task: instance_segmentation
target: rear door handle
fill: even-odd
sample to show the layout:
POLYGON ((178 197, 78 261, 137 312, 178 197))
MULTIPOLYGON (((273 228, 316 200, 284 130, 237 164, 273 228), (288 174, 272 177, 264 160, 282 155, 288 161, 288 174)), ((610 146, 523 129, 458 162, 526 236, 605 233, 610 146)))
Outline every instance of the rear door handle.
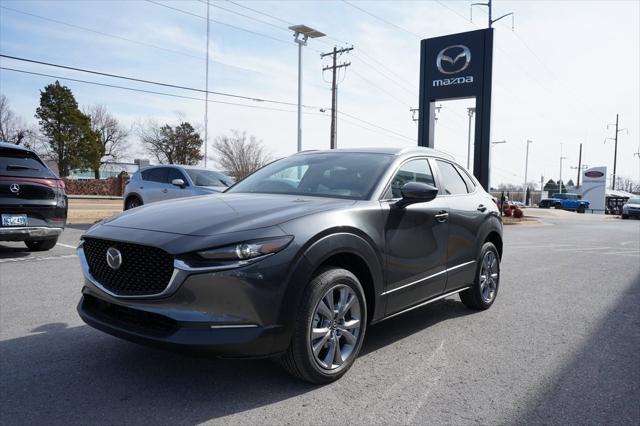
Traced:
POLYGON ((487 210, 487 206, 486 208, 483 204, 480 204, 477 208, 477 210, 481 212, 485 212, 487 210))
POLYGON ((167 193, 168 191, 166 188, 162 190, 163 193, 167 193))
POLYGON ((435 217, 436 221, 442 223, 447 222, 449 214, 445 211, 442 211, 435 215, 435 217))

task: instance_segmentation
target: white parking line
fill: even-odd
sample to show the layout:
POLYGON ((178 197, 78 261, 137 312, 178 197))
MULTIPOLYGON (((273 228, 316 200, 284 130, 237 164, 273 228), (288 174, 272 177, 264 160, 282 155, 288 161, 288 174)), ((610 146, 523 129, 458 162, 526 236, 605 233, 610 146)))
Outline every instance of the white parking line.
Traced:
POLYGON ((68 255, 51 256, 45 257, 26 257, 18 258, 0 259, 0 264, 3 263, 26 262, 29 261, 38 261, 51 260, 71 258, 77 257, 77 254, 70 254, 68 255))
POLYGON ((76 246, 60 243, 58 242, 56 245, 68 248, 74 249, 78 248, 76 246))

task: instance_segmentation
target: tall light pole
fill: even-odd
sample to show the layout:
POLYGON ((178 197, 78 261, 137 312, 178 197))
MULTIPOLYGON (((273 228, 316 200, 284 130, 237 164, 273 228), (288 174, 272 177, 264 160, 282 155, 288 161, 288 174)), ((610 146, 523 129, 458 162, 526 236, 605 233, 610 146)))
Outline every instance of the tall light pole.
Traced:
POLYGON ((468 128, 468 142, 467 163, 467 169, 471 168, 470 167, 471 144, 471 136, 472 132, 471 130, 472 122, 472 118, 474 114, 476 109, 473 107, 469 107, 468 109, 467 107, 469 119, 468 128))
POLYGON ((299 153, 302 149, 302 47, 306 46, 308 38, 316 38, 325 36, 325 34, 307 26, 303 25, 295 25, 288 28, 294 32, 294 40, 298 45, 298 94, 297 117, 297 150, 299 153))
POLYGON ((560 143, 560 161, 559 180, 558 185, 559 189, 559 193, 562 194, 562 164, 564 159, 567 159, 567 157, 563 157, 562 152, 563 154, 562 145, 564 144, 560 143))
POLYGON ((529 145, 534 142, 531 140, 527 140, 526 143, 526 151, 525 168, 523 192, 523 201, 526 206, 527 202, 526 199, 527 185, 528 167, 529 149, 529 145))
POLYGON ((206 1, 207 10, 206 53, 205 76, 205 110, 204 133, 204 167, 207 168, 208 152, 208 107, 209 99, 208 97, 209 93, 208 89, 209 85, 209 54, 210 32, 210 4, 209 0, 206 1))

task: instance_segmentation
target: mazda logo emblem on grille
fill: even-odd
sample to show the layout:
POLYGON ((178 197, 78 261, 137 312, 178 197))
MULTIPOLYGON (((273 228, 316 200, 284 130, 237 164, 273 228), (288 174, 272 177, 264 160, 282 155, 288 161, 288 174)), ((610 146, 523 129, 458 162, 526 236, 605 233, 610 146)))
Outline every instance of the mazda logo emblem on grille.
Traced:
POLYGON ((469 47, 462 45, 452 45, 441 50, 436 57, 436 66, 440 73, 449 75, 458 73, 464 71, 469 66, 471 59, 471 53, 469 47), (449 64, 446 70, 443 66, 443 62, 449 64))
POLYGON ((114 270, 117 270, 122 264, 122 255, 120 251, 114 247, 109 247, 106 253, 106 258, 108 266, 114 270))
POLYGON ((20 190, 20 185, 16 184, 11 184, 9 188, 12 193, 17 194, 20 190))

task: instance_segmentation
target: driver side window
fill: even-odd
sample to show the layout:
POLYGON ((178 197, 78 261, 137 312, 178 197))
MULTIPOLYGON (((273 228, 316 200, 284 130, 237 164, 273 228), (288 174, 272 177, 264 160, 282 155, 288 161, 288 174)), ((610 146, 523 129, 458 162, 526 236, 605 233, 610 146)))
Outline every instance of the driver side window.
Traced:
POLYGON ((382 198, 387 199, 402 198, 401 190, 402 186, 409 182, 418 182, 428 184, 435 187, 435 184, 433 176, 429 163, 427 159, 414 159, 403 164, 392 179, 389 187, 382 198))

